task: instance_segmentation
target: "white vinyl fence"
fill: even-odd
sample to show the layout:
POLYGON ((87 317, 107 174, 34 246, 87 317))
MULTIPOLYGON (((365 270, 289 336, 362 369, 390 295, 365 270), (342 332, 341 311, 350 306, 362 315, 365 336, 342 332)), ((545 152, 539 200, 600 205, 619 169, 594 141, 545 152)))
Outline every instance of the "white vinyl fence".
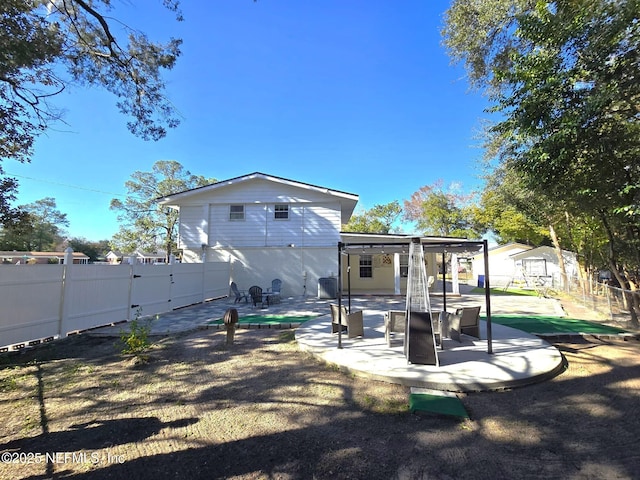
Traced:
POLYGON ((228 295, 230 280, 230 264, 226 262, 215 262, 191 264, 141 265, 80 265, 67 262, 63 265, 14 265, 0 266, 0 351, 6 351, 66 336, 70 333, 132 319, 138 315, 147 316, 202 302, 209 299, 228 295))

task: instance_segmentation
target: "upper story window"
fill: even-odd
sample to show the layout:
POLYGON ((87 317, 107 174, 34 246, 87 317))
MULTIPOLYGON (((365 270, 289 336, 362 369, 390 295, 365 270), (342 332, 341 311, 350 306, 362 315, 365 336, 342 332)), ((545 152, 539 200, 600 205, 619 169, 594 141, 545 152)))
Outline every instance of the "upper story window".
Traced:
POLYGON ((361 255, 359 258, 359 262, 360 278, 372 278, 372 255, 361 255))
POLYGON ((245 218, 244 205, 230 205, 230 209, 229 218, 231 220, 244 220, 245 218))
POLYGON ((274 210, 274 218, 277 219, 289 219, 289 205, 287 204, 276 204, 274 210))

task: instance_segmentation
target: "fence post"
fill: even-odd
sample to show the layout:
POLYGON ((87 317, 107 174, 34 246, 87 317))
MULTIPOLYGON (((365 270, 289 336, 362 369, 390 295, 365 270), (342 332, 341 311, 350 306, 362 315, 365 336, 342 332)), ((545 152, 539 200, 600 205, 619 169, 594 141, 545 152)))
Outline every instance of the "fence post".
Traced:
POLYGON ((131 312, 132 312, 133 291, 134 271, 134 267, 131 256, 128 260, 129 280, 128 298, 127 305, 127 322, 132 320, 131 312))
POLYGON ((70 247, 66 247, 64 254, 64 261, 61 285, 61 294, 59 315, 58 328, 58 337, 62 339, 63 333, 63 326, 67 320, 69 309, 68 305, 69 299, 68 291, 70 284, 70 278, 71 274, 70 269, 73 268, 73 249, 70 247))

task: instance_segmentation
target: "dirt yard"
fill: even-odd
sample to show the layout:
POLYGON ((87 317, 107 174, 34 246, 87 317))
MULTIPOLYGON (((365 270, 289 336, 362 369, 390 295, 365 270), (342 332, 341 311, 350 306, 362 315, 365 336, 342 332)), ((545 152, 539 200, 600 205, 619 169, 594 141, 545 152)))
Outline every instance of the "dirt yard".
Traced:
POLYGON ((640 391, 640 342, 595 342, 557 345, 567 358, 568 369, 552 381, 509 391, 460 395, 472 419, 408 413, 408 389, 346 375, 298 350, 291 331, 265 330, 238 330, 235 346, 224 347, 225 332, 207 330, 176 337, 156 339, 148 364, 138 364, 120 354, 112 339, 77 336, 43 346, 27 353, 3 359, 0 367, 1 479, 87 478, 140 479, 154 478, 219 479, 491 479, 562 478, 625 479, 639 478, 640 452, 638 446, 640 391))

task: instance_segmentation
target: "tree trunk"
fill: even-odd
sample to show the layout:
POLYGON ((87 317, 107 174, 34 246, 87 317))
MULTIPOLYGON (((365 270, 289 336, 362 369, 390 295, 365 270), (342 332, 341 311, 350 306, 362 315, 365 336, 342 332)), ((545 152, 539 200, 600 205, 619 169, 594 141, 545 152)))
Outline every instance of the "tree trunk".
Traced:
POLYGON ((550 224, 549 227, 550 236, 552 240, 557 257, 561 275, 562 288, 567 292, 569 284, 566 272, 566 267, 561 246, 553 225, 550 224))
POLYGON ((637 313, 635 310, 635 303, 632 292, 628 289, 627 277, 619 270, 615 248, 614 244, 615 238, 611 230, 608 222, 604 214, 601 214, 600 217, 606 232, 609 241, 608 256, 608 262, 610 270, 620 285, 623 295, 623 307, 629 311, 631 319, 630 324, 632 328, 640 328, 640 324, 637 313))

